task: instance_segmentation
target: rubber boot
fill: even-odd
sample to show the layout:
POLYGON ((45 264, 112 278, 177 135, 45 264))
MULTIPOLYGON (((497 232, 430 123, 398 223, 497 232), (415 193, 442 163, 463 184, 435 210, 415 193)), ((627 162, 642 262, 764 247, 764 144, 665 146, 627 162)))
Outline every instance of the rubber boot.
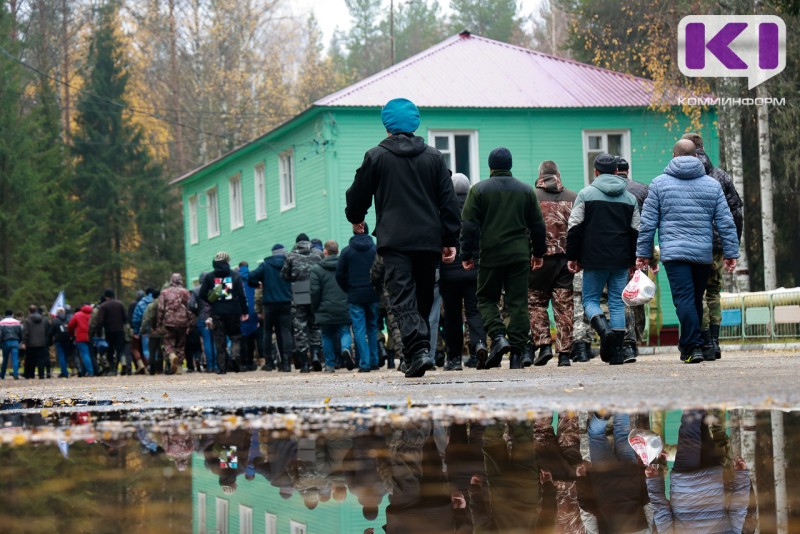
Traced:
POLYGON ((571 354, 572 361, 578 363, 584 363, 589 361, 590 357, 587 351, 587 343, 578 341, 573 343, 571 354))
POLYGON ((721 351, 719 341, 720 325, 710 325, 710 331, 712 342, 714 347, 714 351, 715 359, 721 359, 721 351))
POLYGON ((715 348, 712 339, 710 329, 707 329, 700 332, 703 342, 701 349, 702 351, 704 361, 715 361, 715 348))
POLYGON ((571 366, 571 361, 570 354, 567 352, 563 352, 558 354, 558 367, 562 367, 571 366))
POLYGON ((510 363, 510 369, 522 369, 522 362, 521 364, 522 357, 521 352, 517 349, 511 349, 509 361, 510 363))
POLYGON ((600 355, 603 362, 609 362, 612 355, 612 331, 609 326, 607 319, 604 314, 598 314, 591 318, 591 325, 600 337, 601 343, 600 355))
POLYGON ((611 365, 622 365, 624 362, 624 339, 626 332, 624 329, 617 329, 612 331, 611 337, 610 358, 608 363, 611 365))

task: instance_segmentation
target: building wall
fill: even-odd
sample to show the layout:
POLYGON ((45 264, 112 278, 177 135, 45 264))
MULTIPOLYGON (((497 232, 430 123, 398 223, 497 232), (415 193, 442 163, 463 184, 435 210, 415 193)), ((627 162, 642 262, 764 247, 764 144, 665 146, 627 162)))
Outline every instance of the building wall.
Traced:
MULTIPOLYGON (((210 267, 211 258, 218 249, 230 252, 234 264, 244 259, 255 265, 278 241, 290 248, 299 232, 325 240, 336 239, 342 248, 353 233, 344 215, 345 194, 366 151, 386 137, 378 109, 334 108, 320 111, 312 120, 273 139, 262 148, 242 157, 231 156, 221 169, 197 180, 190 179, 183 187, 184 207, 189 196, 219 182, 220 236, 209 240, 206 236, 205 210, 198 209, 199 244, 190 246, 188 216, 185 212, 186 260, 189 280, 210 267), (278 153, 290 147, 295 149, 296 208, 281 213, 279 208, 278 153), (237 172, 242 172, 245 227, 230 231, 227 180, 237 172), (267 220, 256 222, 253 194, 253 169, 261 161, 267 165, 267 220)), ((666 115, 639 108, 626 109, 505 109, 421 109, 422 122, 417 133, 428 139, 429 130, 477 131, 477 173, 479 179, 488 179, 487 159, 490 150, 503 145, 513 153, 513 175, 528 183, 534 184, 539 162, 554 159, 559 165, 565 186, 576 191, 585 186, 584 130, 621 130, 629 132, 631 173, 634 179, 648 184, 670 161, 672 145, 689 126, 685 123, 668 128, 666 115)), ((705 115, 704 137, 707 152, 717 161, 719 148, 714 112, 705 115)), ((663 324, 677 324, 666 278, 661 274, 663 324)), ((374 210, 369 211, 366 221, 374 227, 374 210)))

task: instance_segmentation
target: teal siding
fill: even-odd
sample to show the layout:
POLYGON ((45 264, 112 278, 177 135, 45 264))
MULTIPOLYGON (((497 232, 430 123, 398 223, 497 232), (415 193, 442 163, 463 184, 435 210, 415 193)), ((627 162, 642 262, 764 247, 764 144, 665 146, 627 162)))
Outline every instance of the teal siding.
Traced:
MULTIPOLYGON (((189 279, 195 279, 199 272, 210 268, 211 259, 217 250, 227 250, 235 263, 245 259, 253 265, 265 256, 276 241, 290 247, 298 233, 303 232, 323 240, 336 239, 342 248, 352 234, 350 225, 344 217, 345 194, 366 151, 385 137, 378 108, 330 108, 312 110, 275 132, 239 151, 181 184, 185 207, 189 196, 218 183, 221 233, 219 237, 208 239, 206 233, 206 209, 198 209, 199 244, 189 245, 188 209, 185 214, 186 242, 186 261, 189 279), (280 213, 279 201, 278 154, 291 146, 295 151, 296 208, 280 213), (242 172, 245 227, 231 231, 229 217, 228 178, 238 172, 242 172), (255 222, 254 167, 261 162, 266 164, 268 218, 263 221, 255 222)), ((634 179, 648 183, 663 170, 670 158, 673 144, 688 127, 686 122, 667 129, 668 118, 664 114, 640 108, 613 109, 421 109, 422 121, 418 133, 427 139, 430 130, 475 130, 478 137, 478 178, 488 179, 487 157, 490 151, 499 146, 510 148, 514 158, 513 174, 527 183, 534 183, 540 161, 551 159, 559 164, 565 185, 577 192, 585 183, 583 136, 585 130, 626 130, 630 132, 631 172, 634 179)), ((719 151, 715 112, 704 115, 705 126, 701 129, 707 151, 716 162, 719 151)), ((666 276, 662 273, 660 281, 664 325, 676 325, 677 320, 671 300, 666 276)), ((370 210, 366 221, 374 227, 374 210, 370 210)))

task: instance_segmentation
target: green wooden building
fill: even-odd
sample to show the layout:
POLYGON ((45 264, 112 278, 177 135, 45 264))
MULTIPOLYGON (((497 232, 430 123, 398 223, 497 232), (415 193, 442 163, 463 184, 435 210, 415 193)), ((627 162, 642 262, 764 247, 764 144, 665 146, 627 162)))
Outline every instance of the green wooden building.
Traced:
MULTIPOLYGON (((683 124, 669 128, 670 116, 652 110, 653 82, 476 36, 464 31, 413 57, 320 100, 299 115, 250 142, 174 180, 181 189, 184 213, 187 279, 192 280, 209 268, 216 251, 227 250, 234 264, 246 259, 252 266, 269 254, 272 245, 279 242, 290 248, 299 232, 321 240, 334 239, 344 246, 352 233, 344 214, 345 194, 366 151, 386 136, 380 118, 380 107, 392 98, 404 97, 414 101, 421 110, 421 124, 417 133, 445 154, 453 171, 466 173, 473 182, 488 178, 487 158, 490 150, 503 145, 512 151, 514 176, 533 185, 540 161, 551 159, 558 163, 565 187, 578 191, 592 180, 592 159, 603 150, 627 158, 632 178, 647 184, 662 171, 671 158, 672 146, 688 126, 683 124)), ((701 131, 707 151, 716 162, 719 147, 713 109, 703 114, 701 131)), ((661 277, 663 325, 678 325, 665 278, 661 277)), ((374 213, 370 212, 366 222, 374 224, 374 213)))

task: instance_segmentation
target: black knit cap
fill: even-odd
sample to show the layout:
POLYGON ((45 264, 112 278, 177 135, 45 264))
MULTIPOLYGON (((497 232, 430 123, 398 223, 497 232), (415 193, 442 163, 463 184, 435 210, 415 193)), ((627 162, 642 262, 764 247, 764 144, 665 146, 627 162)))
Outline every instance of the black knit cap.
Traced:
POLYGON ((626 159, 620 156, 616 157, 617 166, 617 170, 620 171, 628 171, 629 169, 629 164, 626 159))
POLYGON ((490 154, 488 160, 488 165, 491 170, 509 171, 512 167, 512 156, 510 151, 504 147, 500 147, 493 150, 490 154))
POLYGON ((617 170, 617 161, 616 157, 606 153, 601 153, 595 158, 594 163, 594 168, 604 174, 614 174, 617 170))
POLYGON ((301 241, 309 241, 309 239, 308 235, 304 233, 300 233, 296 238, 296 243, 300 242, 301 241))

